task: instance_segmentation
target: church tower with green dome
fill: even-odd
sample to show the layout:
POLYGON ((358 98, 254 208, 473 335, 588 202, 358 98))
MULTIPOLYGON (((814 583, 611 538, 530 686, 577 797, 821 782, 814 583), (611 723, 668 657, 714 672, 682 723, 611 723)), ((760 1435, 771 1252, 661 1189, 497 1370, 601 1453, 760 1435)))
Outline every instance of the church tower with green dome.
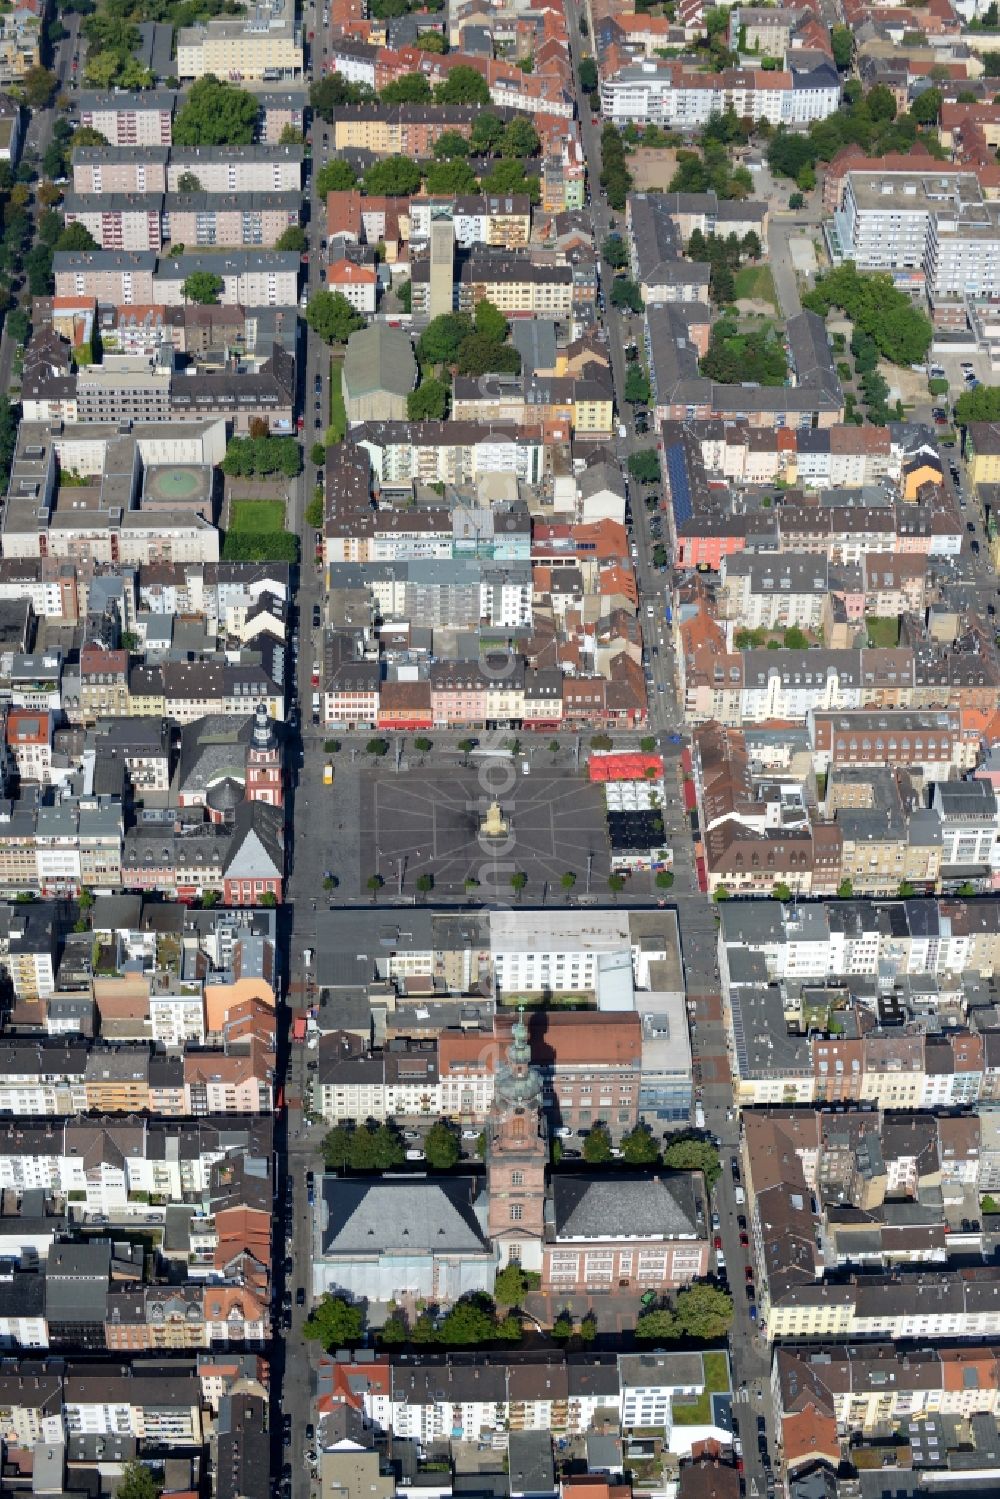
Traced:
POLYGON ((498 1269, 513 1261, 527 1270, 541 1270, 544 1226, 545 1175, 549 1152, 542 1103, 543 1084, 539 1070, 531 1065, 528 1033, 522 1009, 512 1030, 511 1041, 497 1076, 493 1104, 487 1130, 488 1233, 498 1251, 498 1269))

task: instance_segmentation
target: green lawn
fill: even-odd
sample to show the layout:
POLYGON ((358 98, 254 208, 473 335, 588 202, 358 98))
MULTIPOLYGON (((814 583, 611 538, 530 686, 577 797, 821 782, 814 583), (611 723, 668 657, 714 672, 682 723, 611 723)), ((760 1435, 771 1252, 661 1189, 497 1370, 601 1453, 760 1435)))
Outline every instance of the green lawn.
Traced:
POLYGON ((262 500, 234 499, 231 503, 230 530, 259 534, 283 531, 285 516, 285 506, 282 500, 262 500))
POLYGON ((769 302, 777 309, 778 303, 772 273, 768 265, 747 265, 735 273, 735 299, 751 299, 769 302))
POLYGON ((721 1351, 703 1353, 705 1384, 703 1392, 692 1401, 680 1398, 673 1402, 673 1420, 675 1425, 706 1425, 711 1419, 711 1394, 727 1392, 731 1388, 727 1356, 721 1351))
POLYGON ((330 424, 327 436, 327 446, 343 441, 347 430, 347 415, 342 390, 342 360, 334 357, 331 361, 330 372, 330 424))
POLYGON ((899 634, 899 620, 894 617, 872 617, 867 620, 867 632, 870 646, 892 648, 898 646, 899 634))
POLYGON ((728 1359, 725 1353, 721 1351, 703 1353, 703 1360, 706 1388, 710 1393, 724 1393, 730 1389, 730 1377, 728 1359))

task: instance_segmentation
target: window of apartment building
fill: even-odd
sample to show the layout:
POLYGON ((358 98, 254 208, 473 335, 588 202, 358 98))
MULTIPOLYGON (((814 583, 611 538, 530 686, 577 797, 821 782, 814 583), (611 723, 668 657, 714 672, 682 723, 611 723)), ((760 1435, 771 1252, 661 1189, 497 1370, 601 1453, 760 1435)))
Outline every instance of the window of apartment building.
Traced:
POLYGON ((521 1204, 512 1204, 510 1208, 510 1218, 512 1222, 518 1222, 522 1220, 523 1210, 521 1204))
POLYGON ((516 1170, 511 1173, 511 1184, 514 1186, 522 1186, 524 1182, 523 1172, 516 1170))

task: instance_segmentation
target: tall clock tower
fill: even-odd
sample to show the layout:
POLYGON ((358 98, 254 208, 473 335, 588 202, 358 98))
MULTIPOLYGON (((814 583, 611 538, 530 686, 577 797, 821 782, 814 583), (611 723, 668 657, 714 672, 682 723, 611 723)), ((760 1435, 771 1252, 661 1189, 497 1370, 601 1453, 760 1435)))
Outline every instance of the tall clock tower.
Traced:
POLYGON ((513 1028, 511 1042, 497 1076, 493 1105, 487 1129, 488 1232, 498 1251, 498 1269, 513 1261, 530 1270, 541 1270, 544 1226, 545 1177, 549 1151, 541 1100, 543 1087, 540 1072, 531 1066, 528 1036, 522 1009, 513 1028))
POLYGON ((262 702, 256 708, 251 737, 245 753, 245 800, 250 801, 261 801, 276 807, 283 806, 283 771, 281 750, 274 724, 262 702))

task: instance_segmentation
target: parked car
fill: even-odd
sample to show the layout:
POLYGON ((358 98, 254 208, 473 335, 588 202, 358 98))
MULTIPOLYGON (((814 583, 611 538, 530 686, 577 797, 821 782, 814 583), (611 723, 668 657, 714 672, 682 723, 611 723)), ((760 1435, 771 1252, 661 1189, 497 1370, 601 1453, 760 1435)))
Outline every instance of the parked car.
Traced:
POLYGON ((297 1307, 303 1307, 305 1303, 305 1289, 301 1286, 296 1289, 295 1299, 297 1307))

